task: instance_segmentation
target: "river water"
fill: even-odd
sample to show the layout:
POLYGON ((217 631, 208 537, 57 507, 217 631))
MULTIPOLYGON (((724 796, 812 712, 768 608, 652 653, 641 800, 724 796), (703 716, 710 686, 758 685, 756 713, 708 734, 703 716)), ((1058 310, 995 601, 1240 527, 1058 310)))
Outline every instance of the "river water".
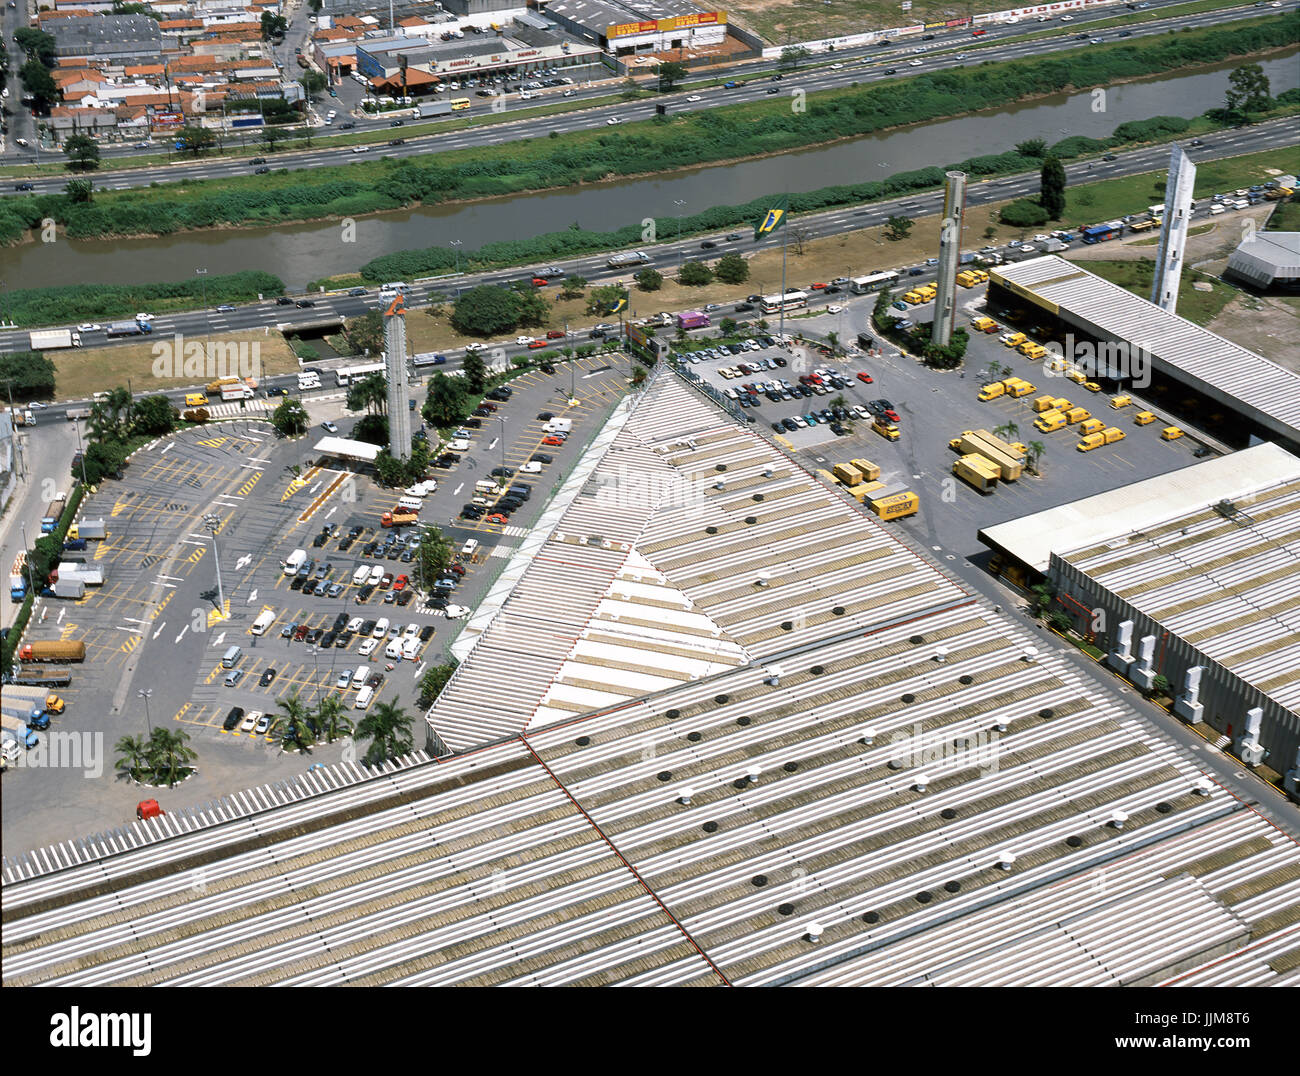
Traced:
MULTIPOLYGON (((1192 74, 1144 79, 1107 90, 1099 108, 1093 91, 1055 95, 1020 105, 759 160, 696 168, 668 175, 534 194, 523 194, 469 204, 387 213, 358 220, 353 241, 345 242, 339 222, 320 222, 132 240, 64 241, 3 249, 0 258, 9 287, 190 278, 199 267, 217 275, 255 267, 278 275, 292 288, 300 288, 309 280, 354 269, 381 253, 460 241, 466 251, 496 240, 516 239, 564 228, 572 222, 593 230, 613 229, 648 217, 695 213, 717 203, 741 203, 778 190, 798 191, 886 177, 895 173, 1003 151, 1032 136, 1053 142, 1067 135, 1109 136, 1120 123, 1165 114, 1191 118, 1223 102, 1228 73, 1241 61, 1231 61, 1192 74)), ((1300 83, 1295 49, 1262 63, 1275 95, 1300 83)))

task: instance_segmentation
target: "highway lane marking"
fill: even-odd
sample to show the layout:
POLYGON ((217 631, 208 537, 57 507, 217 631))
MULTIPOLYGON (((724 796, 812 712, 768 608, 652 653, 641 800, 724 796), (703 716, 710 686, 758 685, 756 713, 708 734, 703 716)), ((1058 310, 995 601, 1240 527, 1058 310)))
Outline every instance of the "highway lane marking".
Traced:
POLYGON ((174 641, 175 644, 179 644, 189 629, 189 625, 186 625, 176 637, 174 641))
POLYGON ((152 638, 155 639, 159 636, 165 627, 165 621, 160 623, 156 631, 153 633, 152 638))

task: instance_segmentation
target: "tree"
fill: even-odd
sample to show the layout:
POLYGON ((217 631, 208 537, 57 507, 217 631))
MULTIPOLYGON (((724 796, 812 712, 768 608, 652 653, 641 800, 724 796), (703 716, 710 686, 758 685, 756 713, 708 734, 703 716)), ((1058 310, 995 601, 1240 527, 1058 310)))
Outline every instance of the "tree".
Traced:
POLYGON ((628 76, 621 85, 620 96, 625 100, 632 100, 641 96, 641 91, 634 78, 628 76))
POLYGON ((355 354, 363 354, 380 355, 384 350, 385 346, 383 316, 379 310, 373 310, 346 321, 344 327, 344 336, 355 354))
POLYGON ((779 71, 791 71, 797 68, 799 61, 809 55, 809 50, 803 46, 794 45, 783 47, 777 64, 779 71))
POLYGON ((430 380, 425 403, 422 409, 422 414, 426 422, 440 428, 454 425, 465 414, 467 407, 466 388, 463 379, 449 377, 441 373, 435 373, 430 380))
POLYGON ((298 80, 304 91, 306 99, 310 103, 314 96, 326 88, 327 84, 327 79, 320 71, 308 70, 298 80))
POLYGON ((672 61, 659 63, 658 72, 661 91, 666 92, 671 91, 676 85, 687 77, 688 69, 684 64, 672 61))
POLYGON ((48 68, 55 65, 57 42, 53 35, 34 28, 24 26, 15 30, 13 36, 14 42, 28 59, 35 59, 48 68))
POLYGON ((982 234, 985 239, 992 239, 996 237, 997 233, 996 227, 990 224, 991 225, 986 226, 982 234))
POLYGON ((178 411, 164 395, 154 395, 141 399, 134 408, 133 430, 138 433, 156 436, 171 432, 175 427, 178 417, 178 411))
POLYGON ((487 379, 487 373, 485 364, 478 351, 473 351, 466 354, 462 363, 462 371, 466 385, 471 393, 478 394, 483 392, 487 379))
POLYGON ((1015 149, 1017 153, 1024 157, 1040 159, 1045 157, 1047 153, 1047 144, 1044 138, 1032 138, 1016 144, 1015 149))
POLYGON ((892 215, 886 220, 885 231, 886 238, 892 241, 907 239, 914 224, 913 220, 905 216, 897 215, 892 215))
POLYGON ((1027 443, 1026 447, 1027 461, 1031 470, 1038 474, 1038 462, 1045 450, 1045 445, 1039 441, 1032 441, 1027 443))
POLYGON ((352 439, 380 446, 387 446, 389 442, 389 426, 387 417, 381 414, 371 413, 362 417, 355 425, 351 435, 352 439))
POLYGON ((308 8, 314 13, 319 13, 323 5, 323 0, 308 0, 308 8))
POLYGON ((187 153, 197 158, 215 144, 215 136, 213 132, 205 128, 189 125, 182 127, 176 135, 176 142, 180 143, 179 153, 187 153))
POLYGON ((1046 210, 1036 202, 1030 199, 1017 199, 1002 207, 999 213, 999 218, 1001 222, 1010 226, 1020 228, 1032 227, 1046 223, 1049 218, 1046 210))
POLYGON ((656 291, 662 288, 663 282, 663 276, 659 271, 652 268, 644 268, 633 275, 639 289, 646 292, 656 291))
POLYGON ((74 134, 65 141, 64 148, 65 155, 69 158, 69 166, 75 170, 90 171, 98 167, 100 159, 100 152, 99 147, 95 140, 84 134, 74 134))
POLYGON ((148 761, 149 751, 148 742, 144 736, 123 736, 117 742, 115 749, 118 755, 115 764, 116 769, 124 773, 130 780, 139 781, 148 761))
POLYGON ((65 193, 72 204, 90 204, 93 199, 93 181, 87 178, 70 179, 65 186, 65 193))
POLYGON ((60 93, 48 69, 38 60, 33 58, 26 61, 19 70, 19 76, 28 92, 35 98, 34 105, 37 111, 45 114, 51 105, 60 99, 60 93))
POLYGON ((261 16, 261 36, 263 41, 270 41, 274 39, 282 39, 287 31, 288 21, 283 16, 264 11, 261 16))
POLYGON ((280 436, 285 437, 300 435, 306 431, 309 420, 307 412, 300 401, 290 398, 284 398, 271 416, 271 422, 280 436))
POLYGON ((4 386, 4 398, 6 403, 11 391, 16 402, 52 396, 55 390, 55 368, 53 362, 39 351, 17 351, 5 354, 0 352, 0 385, 4 386))
POLYGON ((261 140, 266 146, 269 152, 274 152, 278 143, 285 141, 289 138, 289 132, 278 127, 272 126, 266 126, 262 129, 261 140))
POLYGON ((588 313, 598 315, 605 315, 614 310, 625 295, 624 289, 616 284, 597 286, 588 292, 586 307, 588 313))
POLYGON ((1272 106, 1270 81, 1258 63, 1247 63, 1236 68, 1229 74, 1226 95, 1226 107, 1229 113, 1239 116, 1252 111, 1262 111, 1272 106))
POLYGON ((367 375, 349 387, 346 400, 347 408, 352 411, 366 410, 368 414, 385 414, 387 409, 387 381, 383 374, 377 372, 367 375))
POLYGON ((463 292, 455 301, 451 317, 451 324, 457 331, 467 335, 487 337, 515 328, 518 323, 519 300, 517 295, 508 289, 493 285, 481 285, 463 292))
POLYGON ((458 661, 453 655, 448 662, 433 666, 427 670, 420 680, 420 692, 417 703, 420 708, 426 710, 434 703, 458 666, 458 661))
POLYGON ((1036 618, 1041 617, 1048 608, 1055 596, 1054 588, 1050 582, 1043 582, 1029 587, 1032 594, 1031 614, 1036 618))
POLYGON ((735 334, 739 324, 733 319, 729 317, 723 317, 720 321, 719 326, 719 330, 722 336, 728 337, 735 334))
POLYGON ((700 261, 687 261, 682 265, 678 275, 678 281, 682 284, 688 286, 702 286, 711 283, 714 275, 712 270, 704 263, 700 261))
MULTIPOLYGON (((837 355, 842 351, 840 343, 838 331, 831 330, 827 332, 827 342, 833 354, 837 355)), ((844 406, 844 401, 842 397, 837 397, 835 405, 840 406, 844 406)))
POLYGON ((173 788, 177 780, 187 776, 190 769, 186 764, 197 759, 196 752, 187 746, 190 735, 180 728, 174 731, 159 727, 152 730, 148 744, 149 763, 153 771, 154 783, 166 782, 169 788, 173 788))
POLYGON ((1050 155, 1043 163, 1040 174, 1040 204, 1050 220, 1059 220, 1064 213, 1066 205, 1066 173, 1060 159, 1050 155))
POLYGON ((588 279, 576 273, 565 278, 560 286, 559 295, 562 299, 580 298, 588 284, 588 279))
POLYGON ((812 238, 812 232, 805 223, 788 222, 786 226, 788 230, 789 241, 794 244, 796 256, 802 256, 805 251, 805 246, 812 238))
POLYGON ((427 584, 442 574, 451 563, 454 552, 453 542, 434 525, 421 525, 420 534, 420 541, 416 551, 416 561, 418 578, 427 584))
POLYGON ((356 726, 356 736, 369 738, 371 742, 363 760, 370 766, 412 751, 413 741, 410 725, 412 719, 398 704, 398 698, 390 702, 382 702, 375 705, 356 726))
POLYGON ((337 739, 350 734, 354 727, 353 723, 346 715, 342 702, 337 694, 331 693, 320 698, 313 716, 318 730, 328 743, 332 743, 337 739))
POLYGON ((715 267, 714 272, 718 280, 728 284, 740 284, 748 280, 750 275, 748 263, 744 257, 738 253, 730 252, 720 258, 715 267))
POLYGON ((309 750, 315 741, 315 736, 308 722, 309 709, 301 700, 296 690, 282 699, 277 700, 277 705, 282 712, 273 717, 271 727, 269 731, 271 735, 279 735, 285 747, 292 746, 301 751, 309 750))
POLYGON ((993 429, 993 433, 1004 440, 1011 441, 1018 436, 1019 428, 1017 424, 1011 420, 993 429))

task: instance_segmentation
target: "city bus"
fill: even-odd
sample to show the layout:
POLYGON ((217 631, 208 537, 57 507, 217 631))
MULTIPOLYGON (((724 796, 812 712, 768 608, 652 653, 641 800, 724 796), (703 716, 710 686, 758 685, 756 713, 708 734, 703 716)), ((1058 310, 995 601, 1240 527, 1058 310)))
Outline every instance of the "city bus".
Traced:
POLYGON ((850 290, 855 294, 863 294, 878 291, 897 282, 900 274, 892 270, 869 275, 852 278, 850 282, 850 290))
POLYGON ((761 299, 763 314, 777 313, 783 310, 792 310, 806 307, 808 296, 804 291, 791 290, 786 292, 784 296, 778 295, 765 296, 761 299))
POLYGON ((457 111, 468 110, 471 106, 471 100, 468 98, 458 98, 450 100, 451 111, 457 111))
POLYGON ((340 368, 335 370, 336 386, 345 387, 374 373, 384 374, 386 370, 386 364, 382 362, 340 368))

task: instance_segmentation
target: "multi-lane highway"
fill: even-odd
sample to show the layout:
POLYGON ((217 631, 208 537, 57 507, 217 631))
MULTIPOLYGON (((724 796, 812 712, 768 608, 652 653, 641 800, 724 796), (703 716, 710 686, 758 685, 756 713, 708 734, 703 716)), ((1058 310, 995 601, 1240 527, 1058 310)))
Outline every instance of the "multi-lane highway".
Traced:
MULTIPOLYGON (((405 135, 405 129, 389 129, 385 119, 370 125, 405 141, 398 147, 379 140, 359 146, 330 144, 340 134, 319 132, 318 147, 273 155, 276 167, 308 168, 349 163, 369 154, 405 158, 465 148, 509 144, 526 130, 531 134, 580 131, 605 127, 612 118, 621 122, 650 119, 658 103, 667 103, 676 114, 802 91, 811 92, 963 66, 989 60, 1021 58, 1088 46, 1090 41, 1116 41, 1119 29, 1104 30, 1085 41, 1079 38, 1089 23, 1128 12, 1122 4, 1097 11, 1081 12, 1071 23, 1025 23, 992 26, 976 45, 968 30, 937 33, 931 42, 910 38, 908 44, 838 50, 828 64, 804 67, 773 81, 778 60, 757 61, 732 70, 736 78, 749 80, 734 88, 714 87, 694 90, 688 85, 672 95, 608 104, 554 116, 529 115, 532 108, 510 100, 508 108, 520 118, 458 130, 419 136, 405 135), (1057 29, 1056 37, 1030 41, 997 39, 1023 37, 1027 30, 1057 29)), ((95 175, 97 187, 120 189, 167 181, 247 175, 252 168, 246 157, 157 164, 133 169, 103 169, 95 175)), ((1171 30, 1228 22, 1274 12, 1251 5, 1173 17, 1123 28, 1130 38, 1165 34, 1171 30)), ((67 177, 16 177, 1 193, 14 197, 16 183, 31 182, 35 193, 62 191, 67 177)), ((610 87, 578 90, 580 97, 609 99, 610 87)), ((539 106, 554 103, 558 90, 536 102, 539 106)), ((1300 4, 1291 0, 1281 10, 1295 10, 1300 4)))

